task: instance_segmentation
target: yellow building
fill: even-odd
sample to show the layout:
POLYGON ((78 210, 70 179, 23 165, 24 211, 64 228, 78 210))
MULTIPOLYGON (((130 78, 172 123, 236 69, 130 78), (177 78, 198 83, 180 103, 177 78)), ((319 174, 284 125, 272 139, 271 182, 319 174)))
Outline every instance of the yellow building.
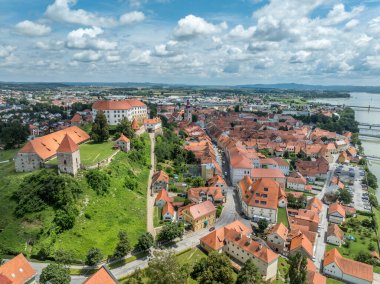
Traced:
POLYGON ((213 205, 211 201, 205 201, 205 202, 187 207, 182 212, 182 218, 185 223, 191 224, 193 231, 197 231, 211 225, 215 224, 216 220, 216 209, 214 205, 213 205))

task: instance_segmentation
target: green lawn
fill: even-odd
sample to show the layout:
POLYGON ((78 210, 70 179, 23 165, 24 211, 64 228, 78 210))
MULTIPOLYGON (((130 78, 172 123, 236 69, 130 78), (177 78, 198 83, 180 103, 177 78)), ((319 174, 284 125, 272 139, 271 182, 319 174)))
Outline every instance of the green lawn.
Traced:
POLYGON ((153 223, 154 221, 154 227, 158 227, 160 226, 161 216, 161 211, 163 210, 155 206, 154 209, 154 218, 153 223))
POLYGON ((113 149, 114 143, 113 141, 109 141, 102 143, 98 144, 94 143, 91 142, 82 144, 79 146, 80 150, 80 153, 81 163, 85 165, 91 165, 96 163, 108 157, 114 153, 116 149, 113 149))
POLYGON ((196 247, 186 251, 184 252, 186 253, 179 254, 177 255, 177 259, 178 261, 181 265, 186 264, 192 264, 196 262, 202 258, 207 258, 207 255, 200 249, 196 247))
POLYGON ((286 210, 286 208, 278 208, 277 223, 282 223, 287 227, 289 226, 286 210))
MULTIPOLYGON (((79 213, 73 228, 60 234, 55 234, 52 229, 54 214, 53 209, 47 209, 41 212, 30 214, 21 219, 17 219, 13 214, 16 204, 11 197, 12 193, 16 191, 22 179, 31 173, 15 174, 13 162, 0 166, 0 175, 5 178, 0 178, 0 248, 5 249, 5 253, 15 254, 22 252, 29 256, 37 254, 43 248, 49 249, 49 254, 53 255, 54 251, 59 248, 72 251, 75 259, 82 262, 89 248, 94 247, 100 248, 105 258, 112 254, 117 242, 118 232, 122 229, 127 232, 132 245, 136 244, 139 236, 146 231, 146 197, 149 172, 148 163, 144 166, 133 158, 129 158, 130 153, 119 152, 114 159, 104 170, 111 176, 111 185, 108 194, 98 196, 87 184, 84 177, 84 171, 81 171, 77 179, 83 189, 83 194, 79 199, 77 205, 79 213), (124 181, 127 171, 132 171, 136 176, 138 187, 134 192, 124 188, 124 181), (27 240, 34 241, 33 246, 25 246, 27 240)), ((150 160, 150 142, 147 134, 145 136, 146 146, 143 150, 146 160, 150 160)))
POLYGON ((330 284, 343 284, 345 283, 338 280, 331 278, 327 278, 327 282, 325 283, 330 284))

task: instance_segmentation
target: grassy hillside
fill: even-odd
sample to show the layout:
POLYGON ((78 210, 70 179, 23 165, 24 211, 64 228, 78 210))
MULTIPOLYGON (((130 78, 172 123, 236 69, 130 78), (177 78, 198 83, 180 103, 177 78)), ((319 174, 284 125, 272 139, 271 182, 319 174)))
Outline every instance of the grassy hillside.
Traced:
MULTIPOLYGON (((14 162, 0 164, 0 175, 5 178, 0 179, 0 239, 0 247, 5 253, 14 254, 21 252, 30 256, 36 256, 42 252, 46 253, 50 256, 54 255, 55 250, 60 249, 71 251, 75 259, 79 261, 83 261, 89 248, 96 247, 101 249, 105 257, 112 254, 117 242, 118 231, 122 229, 127 232, 132 244, 136 244, 138 236, 146 231, 146 191, 149 172, 148 166, 150 159, 150 143, 148 135, 144 136, 145 146, 141 151, 144 162, 138 161, 133 152, 127 154, 123 152, 118 153, 110 165, 103 169, 111 178, 111 185, 108 193, 104 195, 98 195, 88 186, 84 176, 85 172, 81 171, 77 179, 83 189, 83 193, 80 197, 76 205, 80 212, 73 228, 62 233, 55 233, 53 220, 54 212, 51 207, 40 212, 28 214, 22 218, 16 218, 14 214, 16 202, 12 200, 11 196, 17 189, 23 178, 31 173, 18 174, 14 172, 14 162), (124 183, 126 175, 133 173, 139 186, 133 191, 125 188, 124 183)), ((6 157, 13 154, 0 151, 0 157, 6 157)))

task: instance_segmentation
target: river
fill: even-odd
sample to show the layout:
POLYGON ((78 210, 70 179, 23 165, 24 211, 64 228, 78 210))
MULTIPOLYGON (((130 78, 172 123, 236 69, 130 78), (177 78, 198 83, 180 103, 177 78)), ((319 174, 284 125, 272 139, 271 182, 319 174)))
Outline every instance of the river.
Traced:
MULTIPOLYGON (((344 104, 346 105, 365 106, 380 107, 380 94, 362 93, 351 93, 351 98, 342 98, 322 99, 318 99, 314 101, 332 104, 336 105, 340 105, 344 104)), ((356 121, 364 123, 380 124, 380 110, 370 110, 370 111, 363 109, 354 109, 355 113, 356 121)), ((366 154, 380 156, 380 138, 373 138, 361 136, 362 145, 366 154)), ((376 175, 380 184, 380 161, 370 161, 370 168, 372 172, 376 175)), ((375 134, 380 135, 380 128, 379 131, 371 131, 365 132, 368 134, 375 134)), ((380 189, 377 189, 377 195, 379 201, 380 199, 380 189)))

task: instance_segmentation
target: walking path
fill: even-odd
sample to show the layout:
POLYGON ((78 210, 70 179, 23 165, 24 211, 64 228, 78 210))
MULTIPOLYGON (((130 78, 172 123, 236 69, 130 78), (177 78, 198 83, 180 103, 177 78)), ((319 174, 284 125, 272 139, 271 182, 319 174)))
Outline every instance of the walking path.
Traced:
POLYGON ((155 151, 154 153, 155 145, 155 134, 150 132, 149 137, 150 135, 151 145, 151 154, 150 152, 151 160, 151 167, 148 179, 147 194, 147 231, 153 235, 154 237, 155 235, 155 230, 153 221, 154 217, 154 205, 155 199, 154 195, 151 190, 151 187, 152 177, 154 173, 155 169, 155 151))

